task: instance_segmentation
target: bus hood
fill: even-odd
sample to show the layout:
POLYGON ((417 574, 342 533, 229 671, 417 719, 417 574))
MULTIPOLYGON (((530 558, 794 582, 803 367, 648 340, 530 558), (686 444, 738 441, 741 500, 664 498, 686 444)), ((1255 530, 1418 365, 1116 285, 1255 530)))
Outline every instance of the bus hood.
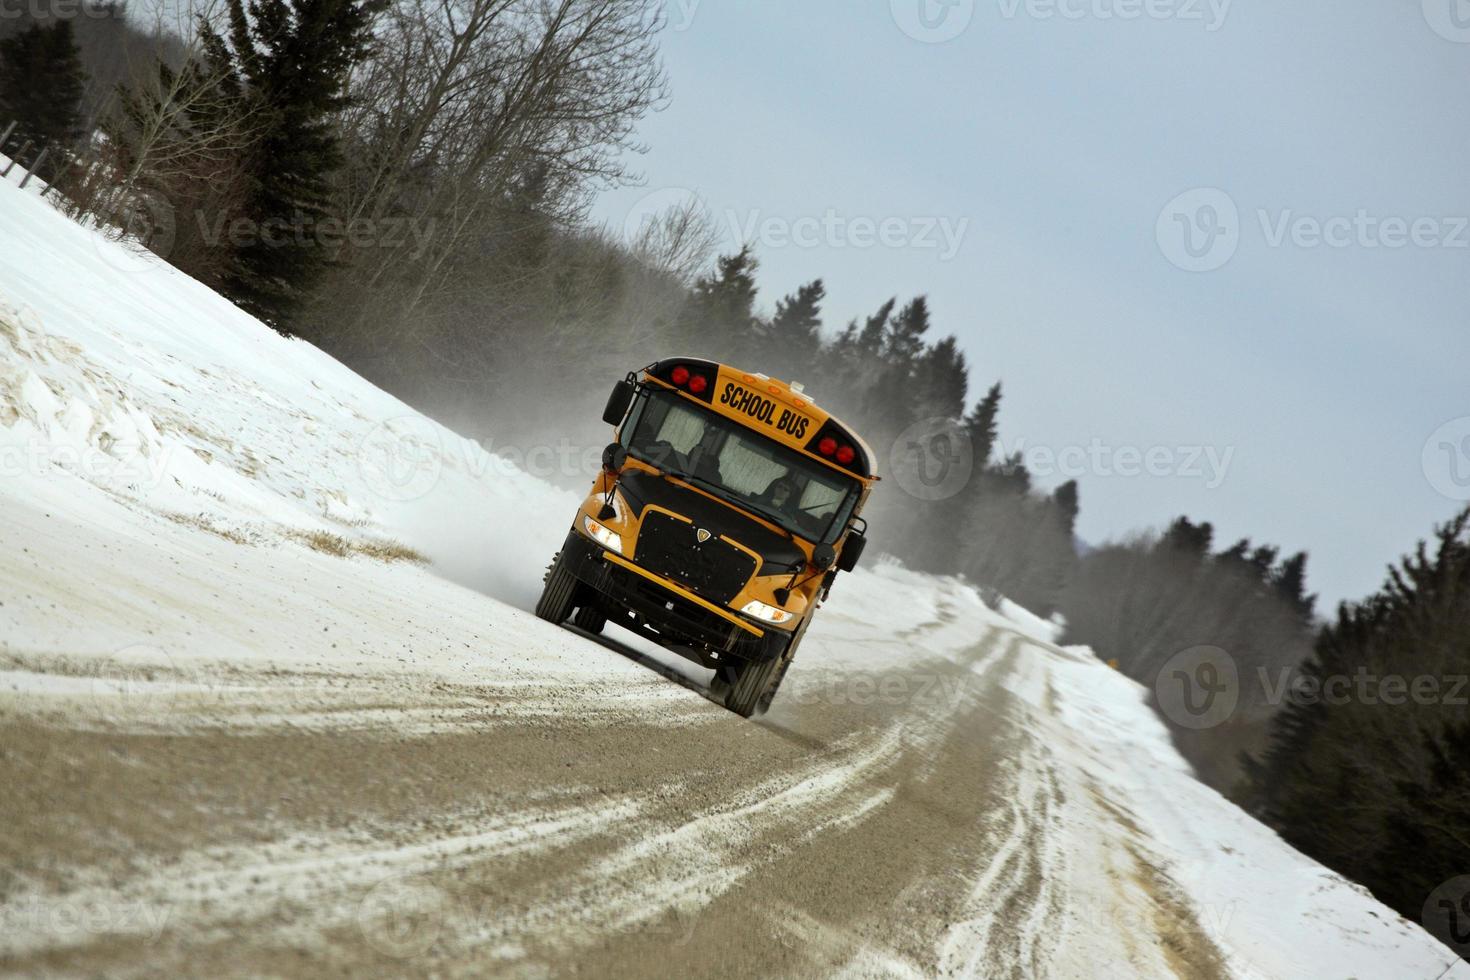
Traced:
POLYGON ((762 556, 762 565, 756 574, 769 575, 791 572, 797 562, 807 562, 807 555, 791 537, 770 529, 733 506, 677 484, 661 475, 628 468, 620 477, 619 486, 626 501, 641 518, 646 508, 653 505, 690 519, 697 526, 741 544, 762 556))

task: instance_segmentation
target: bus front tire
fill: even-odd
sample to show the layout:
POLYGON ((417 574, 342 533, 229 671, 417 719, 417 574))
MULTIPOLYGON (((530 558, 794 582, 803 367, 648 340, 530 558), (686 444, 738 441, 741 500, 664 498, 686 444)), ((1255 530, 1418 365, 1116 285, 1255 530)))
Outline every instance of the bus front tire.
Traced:
POLYGON ((579 582, 564 566, 559 552, 552 562, 545 576, 543 592, 535 607, 535 615, 539 618, 558 625, 564 622, 571 613, 577 588, 579 582))
POLYGON ((727 685, 721 684, 725 688, 723 703, 726 708, 747 719, 757 712, 762 697, 782 666, 782 661, 777 659, 761 662, 746 662, 733 666, 734 680, 727 685))

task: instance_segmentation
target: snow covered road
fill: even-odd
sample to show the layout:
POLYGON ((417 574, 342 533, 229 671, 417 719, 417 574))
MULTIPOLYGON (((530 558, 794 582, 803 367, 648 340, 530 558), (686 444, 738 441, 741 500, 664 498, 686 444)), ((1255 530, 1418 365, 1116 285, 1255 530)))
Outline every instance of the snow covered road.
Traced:
MULTIPOLYGON (((324 969, 562 972, 575 962, 604 971, 693 971, 717 961, 756 975, 849 971, 1027 976, 1085 969, 1100 943, 1071 944, 1055 923, 1074 902, 1066 884, 1076 844, 1068 829, 1121 820, 1097 789, 1065 783, 1042 742, 1028 734, 1030 703, 1007 686, 1056 697, 1022 662, 1036 651, 964 592, 890 570, 866 578, 912 600, 910 620, 886 637, 840 608, 769 717, 752 726, 628 658, 411 567, 243 546, 142 513, 104 535, 53 510, 8 509, 0 533, 23 557, 5 573, 7 631, 51 638, 46 650, 7 650, 3 704, 8 764, 24 763, 0 812, 13 879, 0 948, 17 971, 253 973, 324 969), (123 656, 86 655, 84 637, 110 625, 89 608, 97 595, 147 596, 153 633, 123 656), (119 535, 169 544, 140 552, 107 547, 119 535)), ((1169 931, 1192 975, 1220 975, 1218 955, 1188 908, 1138 876, 1149 860, 1141 849, 1121 854, 1121 877, 1098 913, 1120 975, 1164 975, 1170 963, 1161 948, 1106 921, 1126 914, 1169 931)))
POLYGON ((879 563, 840 580, 769 715, 746 723, 703 698, 706 673, 609 632, 605 643, 537 621, 526 611, 574 507, 570 498, 422 418, 309 346, 280 338, 171 268, 68 223, 30 193, 0 184, 0 385, 0 970, 19 975, 787 975, 1066 977, 1427 977, 1468 975, 1430 936, 1299 854, 1189 776, 1138 688, 1081 649, 1059 649, 1024 611, 992 612, 967 587, 879 563))

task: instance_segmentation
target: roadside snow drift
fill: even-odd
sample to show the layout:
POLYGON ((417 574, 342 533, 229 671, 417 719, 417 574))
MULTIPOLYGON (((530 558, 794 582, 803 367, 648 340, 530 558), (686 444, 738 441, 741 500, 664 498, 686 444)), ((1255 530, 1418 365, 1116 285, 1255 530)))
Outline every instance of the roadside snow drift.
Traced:
POLYGON ((1309 860, 1192 778, 1136 686, 1081 649, 1059 649, 1025 610, 993 613, 962 582, 930 579, 878 561, 839 582, 769 717, 746 723, 700 697, 705 672, 633 644, 624 650, 537 621, 528 613, 576 500, 418 414, 309 345, 281 337, 149 254, 69 222, 29 191, 0 187, 0 727, 0 778, 9 789, 0 808, 0 968, 26 973, 404 973, 546 975, 580 965, 594 972, 1015 976, 1470 977, 1429 935, 1309 860))

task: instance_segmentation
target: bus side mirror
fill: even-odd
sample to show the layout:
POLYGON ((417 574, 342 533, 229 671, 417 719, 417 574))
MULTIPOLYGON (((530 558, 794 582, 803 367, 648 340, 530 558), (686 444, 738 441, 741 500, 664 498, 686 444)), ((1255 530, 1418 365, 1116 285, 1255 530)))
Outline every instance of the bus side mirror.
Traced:
POLYGON ((830 568, 837 559, 837 555, 833 545, 822 543, 817 545, 813 548, 812 564, 814 568, 824 571, 830 568))
POLYGON ((603 418, 604 422, 610 425, 616 426, 620 425, 627 413, 637 388, 632 382, 625 380, 615 384, 604 409, 603 418))
POLYGON ((855 534, 849 534, 838 559, 838 570, 845 572, 851 572, 856 567, 866 545, 866 536, 855 534))
POLYGON ((618 443, 611 443, 604 450, 602 456, 602 466, 605 471, 612 474, 617 474, 624 468, 628 454, 626 449, 618 443))

